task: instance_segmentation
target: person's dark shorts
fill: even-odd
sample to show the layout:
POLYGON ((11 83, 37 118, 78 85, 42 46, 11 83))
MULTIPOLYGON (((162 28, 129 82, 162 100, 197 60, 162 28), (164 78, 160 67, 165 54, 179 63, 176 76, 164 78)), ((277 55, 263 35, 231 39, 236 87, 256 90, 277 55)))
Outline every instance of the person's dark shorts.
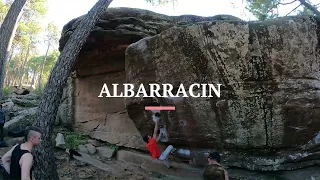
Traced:
POLYGON ((2 162, 1 161, 0 168, 0 180, 10 180, 10 176, 7 172, 3 166, 2 162))

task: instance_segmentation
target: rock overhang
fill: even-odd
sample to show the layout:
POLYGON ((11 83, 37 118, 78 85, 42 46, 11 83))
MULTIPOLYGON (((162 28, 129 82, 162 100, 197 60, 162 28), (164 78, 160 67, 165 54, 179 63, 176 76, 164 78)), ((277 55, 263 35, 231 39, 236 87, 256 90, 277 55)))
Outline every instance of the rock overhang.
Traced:
MULTIPOLYGON (((131 44, 143 38, 153 36, 175 25, 181 25, 181 26, 193 23, 205 21, 222 20, 234 20, 243 21, 236 17, 228 15, 218 15, 210 17, 204 17, 193 15, 170 16, 153 12, 152 11, 134 8, 108 8, 106 12, 102 14, 95 26, 92 30, 84 46, 81 51, 82 52, 91 49, 87 46, 97 43, 98 48, 100 43, 109 44, 113 44, 116 40, 121 41, 126 38, 129 41, 124 41, 131 44), (111 38, 110 40, 107 38, 111 38)), ((70 20, 64 27, 63 26, 61 37, 59 41, 59 51, 61 51, 72 33, 85 15, 70 20)))
MULTIPOLYGON (((99 48, 103 51, 108 51, 117 52, 123 61, 118 69, 131 71, 132 69, 125 69, 125 57, 133 46, 137 45, 141 47, 141 42, 151 40, 158 36, 164 36, 172 26, 181 27, 200 26, 204 24, 215 24, 216 22, 228 24, 241 24, 247 29, 243 35, 256 34, 253 36, 248 36, 248 42, 245 44, 237 44, 236 48, 243 47, 244 51, 244 57, 258 55, 266 56, 269 52, 269 56, 281 58, 299 53, 299 45, 305 43, 303 39, 297 34, 286 34, 286 28, 279 28, 279 26, 288 26, 288 28, 300 28, 301 32, 309 32, 302 35, 312 36, 309 41, 311 45, 305 51, 312 51, 319 48, 318 41, 319 23, 312 17, 285 17, 275 20, 259 22, 245 22, 239 19, 227 19, 231 16, 201 17, 190 15, 185 16, 173 17, 162 15, 148 11, 126 8, 119 8, 114 10, 110 8, 106 16, 108 20, 102 19, 93 30, 88 39, 78 59, 84 61, 90 59, 83 56, 86 52, 91 53, 99 48), (269 36, 264 35, 269 32, 269 34, 276 33, 279 38, 270 39, 279 42, 270 47, 264 46, 265 52, 253 51, 255 45, 260 46, 256 39, 264 41, 270 41, 269 36), (291 54, 281 53, 274 53, 273 49, 283 51, 284 47, 297 48, 291 54), (111 45, 106 42, 106 45, 100 46, 111 37, 111 45), (283 38, 292 39, 293 44, 288 41, 284 43, 283 38), (310 31, 303 27, 312 27, 316 29, 310 31), (294 42, 294 38, 300 38, 300 41, 294 42), (150 26, 141 25, 142 22, 150 26), (122 25, 121 21, 128 23, 122 25), (126 11, 131 13, 122 13, 126 11), (153 15, 157 15, 155 19, 153 15), (126 37, 133 37, 132 39, 126 37)), ((286 119, 292 119, 292 121, 285 121, 286 125, 280 125, 271 118, 269 122, 274 129, 268 129, 261 127, 265 131, 264 135, 272 134, 272 131, 285 131, 285 140, 278 137, 278 135, 266 137, 262 139, 263 143, 258 143, 252 147, 253 142, 261 140, 262 135, 252 137, 251 146, 249 141, 247 145, 237 145, 236 141, 231 140, 234 135, 224 142, 235 144, 229 150, 251 149, 267 151, 270 148, 298 148, 301 146, 311 148, 315 148, 319 145, 313 142, 312 137, 316 137, 318 130, 313 129, 317 127, 317 122, 314 118, 317 114, 318 101, 316 96, 316 92, 308 99, 299 94, 297 100, 291 99, 285 96, 293 96, 293 92, 289 91, 289 95, 284 92, 278 92, 277 97, 283 96, 284 98, 273 98, 264 97, 265 101, 274 101, 281 104, 285 104, 282 109, 274 112, 290 115, 286 119), (304 117, 302 122, 296 117, 303 115, 297 111, 304 111, 313 121, 314 125, 307 125, 313 130, 307 133, 300 126, 308 119, 304 117), (300 131, 304 137, 295 136, 291 136, 292 133, 298 135, 300 131), (312 104, 316 109, 306 107, 307 104, 312 104)), ((292 78, 285 84, 285 88, 292 88, 301 91, 302 87, 316 90, 318 88, 315 82, 310 83, 300 82, 292 80, 302 78, 313 80, 319 79, 319 74, 312 69, 307 69, 300 78, 298 71, 290 71, 290 68, 284 68, 280 61, 276 61, 273 65, 274 70, 267 70, 266 73, 270 77, 278 76, 282 77, 288 75, 292 78)), ((136 127, 142 132, 151 131, 153 124, 143 121, 137 121, 137 118, 141 119, 150 120, 151 116, 136 112, 143 111, 143 105, 155 103, 154 100, 146 99, 137 103, 132 98, 126 105, 131 119, 135 122, 136 127)), ((196 142, 198 137, 187 136, 183 138, 179 138, 176 133, 172 133, 170 139, 173 144, 179 144, 178 141, 185 145, 189 143, 187 139, 196 142)), ((61 49, 72 29, 77 20, 75 20, 68 25, 66 25, 63 32, 65 35, 60 42, 61 49)), ((266 93, 271 93, 275 91, 279 91, 279 84, 271 80, 269 84, 265 84, 266 93), (267 89, 272 86, 274 89, 267 89)), ((197 146, 204 148, 222 148, 221 142, 213 141, 209 140, 209 145, 197 146)), ((215 103, 219 105, 220 110, 227 110, 228 100, 223 100, 215 103)), ((285 157, 286 161, 276 165, 272 164, 269 169, 282 169, 286 166, 279 165, 282 163, 290 162, 290 158, 285 157)), ((246 83, 243 89, 248 90, 256 87, 254 83, 246 83)), ((180 116, 172 115, 165 117, 166 121, 172 123, 174 118, 178 118, 180 116)), ((269 163, 262 162, 251 169, 266 169, 268 168, 258 166, 269 163)), ((241 126, 248 127, 250 122, 240 122, 241 126)), ((189 101, 199 105, 203 105, 204 102, 189 101)), ((202 109, 204 113, 210 111, 210 107, 202 109)), ((247 166, 240 163, 235 166, 241 167, 247 166)), ((188 107, 190 112, 194 112, 192 107, 188 107)), ((128 77, 129 84, 133 77, 128 77)), ((307 54, 305 59, 311 59, 307 54)), ((249 77, 246 81, 253 81, 249 77)), ((193 127, 197 127, 197 124, 193 123, 193 127)), ((231 131, 237 127, 227 129, 231 131)), ((234 102, 233 109, 237 108, 234 102)), ((237 135, 242 136, 244 131, 237 135)), ((168 101, 162 101, 161 103, 168 103, 168 101)), ((228 91, 228 86, 223 88, 228 91)), ((293 62, 291 68, 295 68, 293 62)), ((115 63, 113 61, 104 63, 115 63)), ((155 57, 151 56, 150 61, 155 57)), ((268 81, 267 78, 261 81, 268 81)), ((217 131, 216 135, 222 132, 217 131)), ((248 114, 253 113, 248 110, 248 114)), ((188 116, 188 111, 184 113, 188 116)), ((245 104, 238 103, 240 106, 245 104)), ((129 52, 130 56, 133 54, 129 52)))
MULTIPOLYGON (((316 136, 320 128, 310 128, 314 130, 300 136, 296 136, 295 140, 289 138, 291 134, 297 133, 301 130, 290 130, 290 126, 303 126, 296 117, 292 117, 289 112, 302 113, 297 110, 306 104, 313 104, 314 109, 319 106, 319 98, 314 90, 319 88, 316 82, 319 78, 320 73, 316 70, 319 64, 314 58, 317 54, 318 45, 317 38, 317 22, 313 17, 286 17, 271 21, 257 22, 222 21, 208 22, 201 22, 188 26, 171 28, 158 35, 142 40, 129 46, 126 52, 126 63, 127 82, 138 84, 147 84, 148 82, 171 83, 177 86, 181 83, 190 84, 206 79, 212 82, 223 82, 222 91, 227 92, 227 100, 236 101, 242 98, 246 101, 251 98, 252 104, 255 96, 259 97, 261 93, 267 94, 259 99, 269 102, 271 106, 282 106, 277 110, 271 110, 266 114, 270 122, 275 121, 271 114, 280 113, 277 121, 283 118, 287 119, 285 125, 274 122, 271 129, 264 127, 262 129, 266 128, 266 133, 264 137, 257 131, 251 143, 242 146, 242 148, 263 147, 289 147, 303 145, 316 136), (272 128, 285 128, 285 138, 280 133, 275 136, 271 134, 272 128), (310 96, 299 94, 294 95, 291 89, 310 91, 310 96), (302 98, 295 103, 296 107, 292 108, 291 102, 295 101, 294 96, 302 98), (237 73, 238 69, 245 68, 248 72, 237 73), (306 67, 304 61, 310 61, 310 68, 306 67), (314 82, 308 83, 303 81, 309 79, 314 82), (296 119, 294 123, 288 120, 292 118, 296 119), (210 59, 216 63, 210 65, 210 59), (280 97, 287 94, 288 98, 280 97), (144 61, 147 56, 149 61, 144 61), (208 72, 208 66, 212 66, 208 72), (234 88, 232 83, 237 84, 234 88), (282 112, 286 117, 280 115, 282 112)), ((128 112, 132 111, 131 119, 141 121, 141 117, 137 115, 137 111, 143 111, 143 107, 154 101, 130 97, 127 101, 128 112)), ((141 131, 149 131, 153 124, 147 122, 136 122, 141 131)), ((175 137, 176 133, 172 132, 173 136, 170 142, 176 144, 175 140, 188 139, 175 137)), ((204 138, 213 146, 220 143, 216 141, 204 138)), ((202 143, 195 139, 189 138, 190 143, 202 143)), ((315 127, 318 121, 313 117, 315 127)), ((243 126, 248 126, 247 122, 242 122, 243 126)), ((232 139, 224 141, 229 144, 232 139)), ((233 109, 242 108, 233 106, 233 109)), ((311 108, 305 111, 313 111, 311 108)), ((233 143, 238 144, 236 139, 233 143)))

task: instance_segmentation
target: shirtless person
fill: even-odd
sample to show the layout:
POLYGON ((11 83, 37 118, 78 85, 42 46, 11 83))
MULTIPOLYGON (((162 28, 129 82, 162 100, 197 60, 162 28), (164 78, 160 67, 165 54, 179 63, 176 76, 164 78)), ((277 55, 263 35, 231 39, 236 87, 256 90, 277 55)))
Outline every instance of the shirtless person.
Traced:
POLYGON ((33 155, 31 154, 34 148, 34 147, 39 145, 41 141, 41 130, 35 127, 31 127, 26 131, 25 142, 25 143, 20 144, 16 145, 3 156, 2 159, 3 166, 6 171, 9 175, 10 179, 15 180, 31 180, 33 167, 33 155))

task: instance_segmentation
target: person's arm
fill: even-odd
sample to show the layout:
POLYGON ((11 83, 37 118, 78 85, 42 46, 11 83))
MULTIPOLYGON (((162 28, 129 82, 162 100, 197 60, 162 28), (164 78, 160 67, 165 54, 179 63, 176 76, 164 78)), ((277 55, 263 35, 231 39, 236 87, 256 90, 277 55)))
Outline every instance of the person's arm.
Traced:
POLYGON ((157 139, 158 125, 158 121, 155 121, 155 125, 153 134, 153 138, 157 139))
POLYGON ((22 179, 20 180, 31 180, 30 175, 30 171, 32 167, 33 161, 33 156, 29 153, 25 153, 21 158, 21 177, 22 179))
POLYGON ((162 134, 161 131, 156 139, 156 141, 157 143, 160 139, 162 134))
POLYGON ((225 170, 224 169, 225 175, 225 180, 229 180, 228 172, 225 170))
POLYGON ((3 155, 1 159, 4 167, 8 174, 9 173, 10 175, 10 165, 12 153, 13 149, 18 145, 16 145, 7 152, 3 155))

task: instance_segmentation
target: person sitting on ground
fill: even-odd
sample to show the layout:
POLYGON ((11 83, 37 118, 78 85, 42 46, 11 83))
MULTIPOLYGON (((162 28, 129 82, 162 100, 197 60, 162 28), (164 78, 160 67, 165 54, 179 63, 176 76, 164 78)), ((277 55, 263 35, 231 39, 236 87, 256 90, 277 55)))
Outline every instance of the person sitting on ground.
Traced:
POLYGON ((227 172, 220 164, 220 156, 218 152, 212 152, 214 153, 210 153, 208 157, 208 164, 205 168, 203 175, 203 179, 206 180, 229 180, 229 177, 227 172))
MULTIPOLYGON (((163 161, 165 165, 168 169, 171 168, 171 165, 169 164, 168 157, 169 154, 174 152, 176 149, 171 145, 168 146, 165 151, 161 152, 159 148, 157 143, 160 139, 162 134, 160 133, 157 137, 158 128, 159 124, 157 120, 156 119, 154 129, 153 136, 147 135, 144 136, 143 139, 147 144, 146 145, 151 154, 153 159, 158 159, 163 161)), ((158 116, 161 114, 157 113, 159 114, 158 116)))
POLYGON ((31 154, 33 150, 36 146, 40 145, 41 139, 41 130, 35 127, 31 127, 27 129, 25 136, 25 142, 21 144, 16 145, 3 156, 2 159, 3 166, 6 171, 9 175, 10 179, 15 180, 31 180, 33 167, 33 155, 31 154))

